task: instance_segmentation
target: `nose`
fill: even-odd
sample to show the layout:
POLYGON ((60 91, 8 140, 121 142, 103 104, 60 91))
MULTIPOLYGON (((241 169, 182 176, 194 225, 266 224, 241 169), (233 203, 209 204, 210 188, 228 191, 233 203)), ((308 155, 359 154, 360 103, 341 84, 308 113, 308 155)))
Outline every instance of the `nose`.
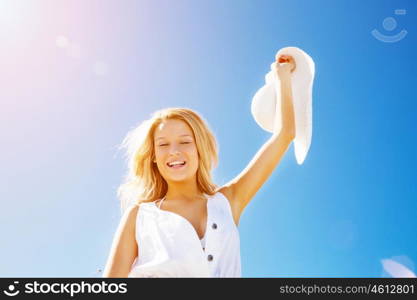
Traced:
POLYGON ((177 155, 181 152, 178 150, 178 146, 176 145, 172 145, 169 150, 169 154, 172 155, 176 156, 177 155))

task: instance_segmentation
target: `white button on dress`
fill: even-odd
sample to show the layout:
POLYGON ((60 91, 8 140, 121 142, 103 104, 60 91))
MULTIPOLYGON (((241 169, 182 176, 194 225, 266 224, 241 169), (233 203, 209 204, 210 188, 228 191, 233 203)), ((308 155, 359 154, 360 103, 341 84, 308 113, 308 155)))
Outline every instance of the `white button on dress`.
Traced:
POLYGON ((229 201, 220 191, 211 196, 206 194, 207 200, 207 223, 205 235, 201 241, 191 223, 185 218, 176 213, 160 209, 155 202, 144 202, 140 204, 136 221, 136 240, 138 244, 138 257, 133 264, 127 277, 241 277, 240 241, 238 228, 234 222, 229 201))

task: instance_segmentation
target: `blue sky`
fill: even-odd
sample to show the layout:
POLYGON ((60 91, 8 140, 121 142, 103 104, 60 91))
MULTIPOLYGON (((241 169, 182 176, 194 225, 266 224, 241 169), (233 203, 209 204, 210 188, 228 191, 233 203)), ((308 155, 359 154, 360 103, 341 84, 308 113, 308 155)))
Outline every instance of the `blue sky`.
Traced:
POLYGON ((310 150, 304 163, 297 165, 292 144, 272 175, 245 209, 240 221, 242 272, 243 277, 388 277, 381 263, 381 259, 394 259, 414 272, 417 259, 417 189, 417 134, 414 123, 417 111, 416 20, 417 2, 411 1, 174 1, 23 1, 1 0, 0 11, 2 48, 0 52, 0 75, 3 86, 0 90, 0 134, 2 141, 0 152, 0 233, 3 238, 0 260, 0 277, 101 277, 97 270, 104 268, 120 215, 116 190, 125 172, 123 155, 115 149, 128 131, 156 110, 164 107, 183 106, 197 110, 207 121, 216 136, 220 149, 220 164, 212 173, 217 184, 226 183, 242 170, 270 135, 256 124, 250 112, 251 98, 261 86, 277 51, 286 46, 299 46, 315 60, 316 70, 313 92, 313 135, 310 150), (392 36, 406 29, 406 37, 394 43, 382 42, 370 33, 375 29, 392 36), (395 9, 404 9, 406 14, 395 14, 395 9))

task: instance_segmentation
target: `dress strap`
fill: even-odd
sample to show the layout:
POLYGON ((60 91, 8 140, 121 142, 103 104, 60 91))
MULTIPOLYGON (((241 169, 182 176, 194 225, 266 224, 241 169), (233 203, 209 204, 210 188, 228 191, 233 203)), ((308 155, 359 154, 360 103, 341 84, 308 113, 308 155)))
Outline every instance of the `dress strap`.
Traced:
POLYGON ((164 201, 166 197, 163 197, 160 201, 158 205, 159 210, 161 206, 163 201, 164 201))

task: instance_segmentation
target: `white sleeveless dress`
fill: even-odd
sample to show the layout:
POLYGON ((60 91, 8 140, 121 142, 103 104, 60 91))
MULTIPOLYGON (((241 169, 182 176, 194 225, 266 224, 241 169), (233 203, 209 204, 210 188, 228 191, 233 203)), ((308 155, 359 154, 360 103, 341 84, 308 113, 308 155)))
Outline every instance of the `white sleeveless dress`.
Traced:
POLYGON ((133 264, 127 277, 241 277, 240 239, 238 229, 234 221, 229 201, 220 191, 211 196, 206 194, 207 200, 207 225, 204 240, 200 240, 196 231, 188 220, 176 213, 160 209, 155 202, 145 202, 140 204, 136 221, 136 239, 138 246, 138 257, 133 264), (203 248, 201 242, 205 243, 203 248))

